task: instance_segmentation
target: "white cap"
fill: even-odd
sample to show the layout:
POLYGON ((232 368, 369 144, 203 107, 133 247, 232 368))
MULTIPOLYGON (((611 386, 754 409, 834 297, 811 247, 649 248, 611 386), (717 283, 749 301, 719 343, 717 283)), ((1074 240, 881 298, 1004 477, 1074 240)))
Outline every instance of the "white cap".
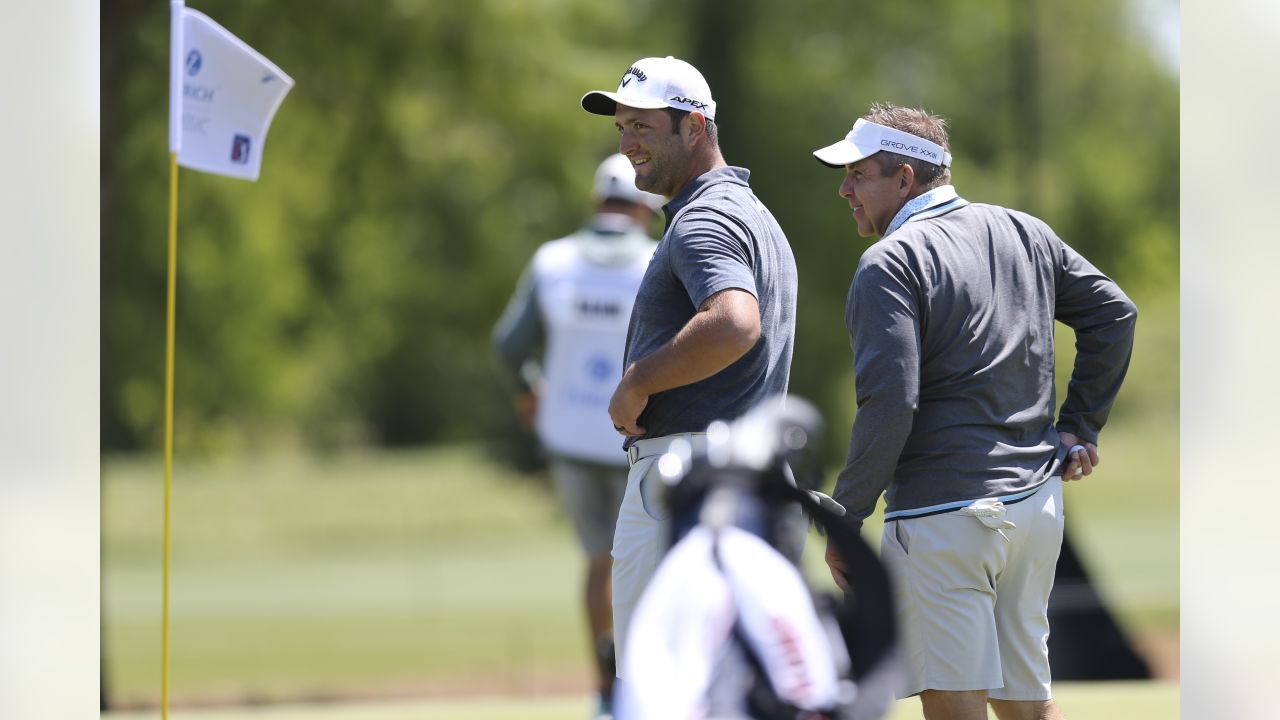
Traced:
POLYGON ((635 171, 630 161, 622 154, 614 154, 604 160, 597 170, 593 186, 593 196, 597 202, 609 199, 618 199, 633 203, 645 205, 654 210, 659 210, 667 201, 661 196, 641 190, 635 184, 635 171))
POLYGON ((912 134, 859 118, 843 140, 813 152, 814 156, 825 165, 839 168, 856 162, 881 151, 892 152, 920 159, 936 165, 951 167, 952 155, 938 144, 912 134))
POLYGON ((653 57, 641 59, 632 64, 623 75, 616 92, 590 91, 581 98, 581 106, 589 112, 613 117, 617 104, 642 109, 656 109, 666 107, 698 112, 714 121, 716 106, 707 83, 699 71, 687 62, 671 56, 663 58, 653 57))

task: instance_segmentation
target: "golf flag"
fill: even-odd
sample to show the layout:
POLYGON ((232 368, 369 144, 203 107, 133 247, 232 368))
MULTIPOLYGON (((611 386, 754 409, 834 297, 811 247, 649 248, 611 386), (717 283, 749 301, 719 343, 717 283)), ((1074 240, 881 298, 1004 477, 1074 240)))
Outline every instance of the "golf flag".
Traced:
POLYGON ((205 15, 185 7, 184 0, 171 0, 169 144, 169 250, 166 315, 164 429, 164 512, 162 564, 161 719, 168 720, 170 649, 170 591, 173 443, 174 369, 175 365, 178 185, 178 166, 243 179, 258 180, 263 148, 270 123, 284 97, 293 85, 293 80, 274 64, 205 15))
POLYGON ((283 99, 294 84, 292 79, 273 63, 204 14, 185 7, 181 0, 171 0, 170 151, 177 153, 178 164, 191 169, 250 180, 258 180, 264 144, 271 120, 283 99))

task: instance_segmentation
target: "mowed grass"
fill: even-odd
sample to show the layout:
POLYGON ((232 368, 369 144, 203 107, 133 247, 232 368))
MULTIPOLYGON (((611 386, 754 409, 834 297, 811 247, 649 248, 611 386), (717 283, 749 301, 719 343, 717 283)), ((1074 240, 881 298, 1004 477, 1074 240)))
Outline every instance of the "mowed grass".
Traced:
MULTIPOLYGON (((406 717, 499 718, 583 717, 590 680, 579 596, 580 559, 570 531, 545 486, 496 466, 474 447, 320 457, 282 457, 203 464, 179 462, 174 475, 172 592, 171 691, 177 717, 221 717, 182 709, 193 703, 340 700, 372 697, 477 696, 533 699, 415 705, 406 717)), ((1107 430, 1103 464, 1095 475, 1066 489, 1069 530, 1113 607, 1131 631, 1176 649, 1178 592, 1176 438, 1161 417, 1117 423, 1107 430)), ((117 707, 155 706, 160 692, 162 467, 153 459, 107 458, 103 466, 103 642, 107 690, 117 707)), ((1176 690, 1165 685, 1060 686, 1060 698, 1080 705, 1071 717, 1173 717, 1115 708, 1176 708, 1176 690)), ((819 539, 812 542, 805 561, 815 582, 826 583, 819 539)), ((335 717, 375 717, 376 704, 335 717)), ((297 708, 300 713, 341 712, 340 706, 297 708)), ((274 709, 263 708, 260 715, 225 715, 274 719, 274 709)), ((865 531, 879 537, 874 518, 865 531)))
MULTIPOLYGON (((267 707, 175 711, 172 715, 176 720, 575 720, 588 717, 590 706, 580 695, 525 698, 406 701, 319 705, 294 705, 267 707)), ((1070 720, 1168 720, 1179 716, 1178 685, 1166 682, 1062 683, 1056 686, 1057 702, 1070 720)), ((896 702, 886 720, 917 720, 921 717, 918 702, 912 699, 896 702)), ((109 720, 152 720, 155 712, 107 713, 109 720)))
MULTIPOLYGON (((547 683, 563 686, 566 677, 585 679, 585 637, 577 614, 579 561, 568 529, 547 493, 533 481, 513 478, 468 448, 437 451, 350 456, 326 460, 291 458, 176 467, 174 475, 172 576, 171 687, 175 699, 329 697, 353 691, 437 691, 459 686, 502 692, 537 692, 547 683)), ((161 635, 162 474, 158 462, 108 459, 103 470, 103 619, 107 682, 113 699, 126 704, 155 701, 159 692, 161 635)))

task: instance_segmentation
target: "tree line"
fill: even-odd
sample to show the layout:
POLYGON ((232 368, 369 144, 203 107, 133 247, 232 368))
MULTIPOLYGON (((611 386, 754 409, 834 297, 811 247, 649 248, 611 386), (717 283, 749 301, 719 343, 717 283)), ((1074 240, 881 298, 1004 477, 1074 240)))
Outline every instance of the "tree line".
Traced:
MULTIPOLYGON (((795 249, 801 285, 792 390, 815 401, 827 416, 838 448, 853 412, 852 361, 843 323, 844 296, 863 248, 837 190, 840 173, 819 166, 809 152, 842 136, 873 100, 920 105, 950 118, 955 184, 970 200, 1010 204, 1038 215, 1137 297, 1176 305, 1178 206, 1178 78, 1157 55, 1129 5, 1108 0, 1051 3, 1038 0, 927 0, 910 4, 685 0, 412 2, 405 0, 252 3, 214 0, 195 5, 277 63, 296 80, 265 145, 262 180, 250 183, 184 171, 180 184, 176 405, 177 449, 210 452, 289 446, 316 450, 366 445, 403 446, 487 438, 515 458, 525 452, 507 403, 508 389, 489 351, 489 332, 525 263, 540 243, 572 232, 590 212, 590 174, 617 143, 612 124, 577 108, 583 91, 611 87, 636 57, 676 54, 702 69, 717 100, 721 144, 728 162, 752 169, 752 186, 777 217, 795 249)), ((166 252, 168 3, 123 0, 102 16, 102 450, 155 451, 161 443, 166 252)))

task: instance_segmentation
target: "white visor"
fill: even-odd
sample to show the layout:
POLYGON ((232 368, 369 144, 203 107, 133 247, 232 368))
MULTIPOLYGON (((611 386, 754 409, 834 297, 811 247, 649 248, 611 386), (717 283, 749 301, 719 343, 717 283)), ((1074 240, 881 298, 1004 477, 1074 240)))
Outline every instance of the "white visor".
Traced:
POLYGON ((937 144, 922 138, 893 128, 870 122, 860 118, 855 123, 851 131, 842 140, 813 152, 814 156, 825 165, 838 168, 851 164, 882 151, 893 152, 945 167, 951 167, 952 155, 937 144))

